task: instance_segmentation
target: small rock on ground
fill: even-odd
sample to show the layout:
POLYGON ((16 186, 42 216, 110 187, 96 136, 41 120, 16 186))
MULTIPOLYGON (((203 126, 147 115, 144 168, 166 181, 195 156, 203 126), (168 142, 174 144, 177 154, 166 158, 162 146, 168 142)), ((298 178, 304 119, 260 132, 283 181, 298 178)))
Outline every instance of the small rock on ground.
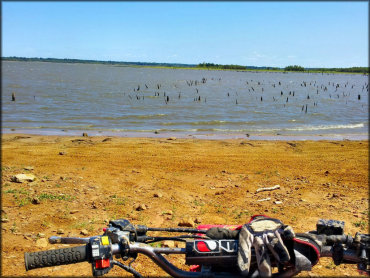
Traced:
POLYGON ((178 224, 178 226, 183 227, 194 227, 195 224, 193 220, 189 219, 182 219, 178 224))
POLYGON ((64 234, 64 230, 62 229, 58 229, 57 232, 57 234, 64 234))
POLYGON ((31 200, 32 204, 40 204, 40 200, 36 197, 31 200))
POLYGON ((174 241, 166 240, 162 242, 162 247, 173 248, 177 247, 175 246, 175 242, 174 241))
POLYGON ((34 175, 30 174, 18 174, 14 176, 11 179, 11 181, 19 183, 22 183, 27 181, 31 182, 35 180, 36 177, 34 175))
POLYGON ((84 235, 88 235, 88 231, 86 229, 82 229, 84 230, 81 230, 80 234, 84 235))
POLYGON ((41 238, 37 240, 36 241, 36 245, 37 247, 41 247, 44 248, 48 246, 48 242, 47 242, 46 238, 41 238))
POLYGON ((148 208, 147 205, 143 204, 140 204, 135 206, 135 210, 138 211, 146 210, 148 208))

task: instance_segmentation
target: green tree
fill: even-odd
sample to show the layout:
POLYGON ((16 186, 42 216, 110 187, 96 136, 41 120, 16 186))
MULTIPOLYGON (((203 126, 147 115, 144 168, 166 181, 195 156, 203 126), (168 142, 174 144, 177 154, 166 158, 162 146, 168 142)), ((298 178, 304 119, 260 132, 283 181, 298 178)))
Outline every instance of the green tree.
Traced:
POLYGON ((285 67, 284 70, 289 71, 305 71, 305 69, 301 66, 295 65, 292 65, 285 67))

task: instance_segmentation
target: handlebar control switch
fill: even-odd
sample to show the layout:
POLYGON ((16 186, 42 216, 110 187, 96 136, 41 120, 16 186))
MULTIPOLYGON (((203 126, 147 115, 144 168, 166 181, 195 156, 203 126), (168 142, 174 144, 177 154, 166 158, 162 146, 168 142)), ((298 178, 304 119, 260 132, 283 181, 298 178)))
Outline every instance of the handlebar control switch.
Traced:
POLYGON ((109 272, 112 267, 113 267, 112 260, 112 253, 111 242, 108 236, 102 236, 100 237, 96 237, 90 238, 91 253, 92 267, 92 271, 94 276, 101 276, 109 272))
POLYGON ((332 220, 331 220, 319 219, 316 225, 317 233, 320 234, 324 234, 329 236, 332 235, 343 235, 345 222, 344 221, 332 220))

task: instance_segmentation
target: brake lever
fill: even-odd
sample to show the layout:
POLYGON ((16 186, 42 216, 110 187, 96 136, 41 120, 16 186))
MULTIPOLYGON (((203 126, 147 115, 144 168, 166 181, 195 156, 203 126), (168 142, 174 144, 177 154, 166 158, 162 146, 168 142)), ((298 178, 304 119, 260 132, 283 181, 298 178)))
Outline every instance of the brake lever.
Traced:
POLYGON ((49 238, 49 243, 52 244, 85 244, 89 243, 90 239, 90 237, 85 238, 73 237, 64 237, 52 236, 50 237, 49 238))

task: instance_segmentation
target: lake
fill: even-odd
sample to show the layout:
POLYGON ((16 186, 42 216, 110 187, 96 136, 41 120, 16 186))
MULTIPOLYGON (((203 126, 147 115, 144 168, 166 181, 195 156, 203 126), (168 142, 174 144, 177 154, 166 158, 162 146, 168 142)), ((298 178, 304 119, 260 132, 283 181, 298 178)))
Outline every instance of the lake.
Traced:
POLYGON ((238 137, 271 136, 302 136, 307 139, 311 136, 368 139, 368 76, 351 74, 259 72, 171 69, 112 66, 108 65, 55 63, 39 62, 18 62, 2 61, 2 132, 11 133, 61 134, 71 135, 86 132, 90 135, 147 136, 207 137, 234 136, 238 137), (11 93, 15 93, 16 100, 12 101, 11 93))

